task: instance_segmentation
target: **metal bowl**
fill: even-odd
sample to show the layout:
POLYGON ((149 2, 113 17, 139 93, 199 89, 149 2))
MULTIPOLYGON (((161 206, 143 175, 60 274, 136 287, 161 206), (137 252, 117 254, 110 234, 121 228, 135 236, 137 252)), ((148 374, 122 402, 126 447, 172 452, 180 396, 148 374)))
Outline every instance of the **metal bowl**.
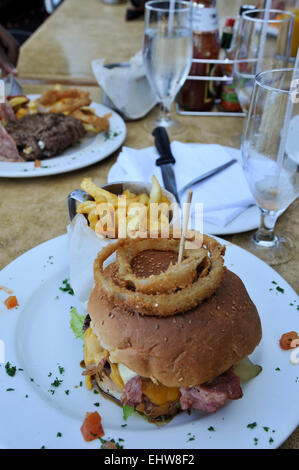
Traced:
MULTIPOLYGON (((149 194, 151 189, 151 183, 139 182, 129 182, 119 181, 121 182, 110 183, 100 186, 104 189, 116 195, 121 195, 124 190, 128 189, 132 192, 138 195, 139 194, 145 193, 149 194)), ((77 213, 76 210, 77 204, 88 200, 92 200, 94 199, 84 191, 78 189, 71 192, 68 197, 67 201, 69 217, 71 222, 77 213)), ((170 202, 172 203, 176 202, 174 196, 169 192, 162 188, 162 192, 166 195, 170 202)), ((170 214, 170 221, 172 217, 170 214)))

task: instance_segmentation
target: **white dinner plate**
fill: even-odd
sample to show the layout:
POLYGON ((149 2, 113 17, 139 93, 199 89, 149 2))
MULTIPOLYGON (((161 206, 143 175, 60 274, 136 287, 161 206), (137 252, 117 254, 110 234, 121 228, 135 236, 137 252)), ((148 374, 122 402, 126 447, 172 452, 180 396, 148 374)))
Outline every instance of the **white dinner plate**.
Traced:
MULTIPOLYGON (((102 116, 111 112, 111 117, 109 118, 110 128, 108 133, 102 132, 95 135, 91 134, 85 137, 77 144, 64 151, 60 156, 44 159, 41 162, 41 167, 34 167, 34 162, 0 162, 0 177, 15 178, 21 178, 47 176, 73 171, 90 165, 100 161, 106 158, 119 148, 124 141, 126 136, 126 125, 122 118, 114 111, 99 103, 93 102, 90 105, 98 116, 102 116)), ((36 98, 40 95, 27 95, 31 100, 36 98)))
POLYGON ((0 301, 0 345, 5 343, 5 357, 0 369, 0 448, 100 448, 99 439, 86 444, 79 430, 87 411, 98 411, 102 418, 106 438, 123 439, 124 448, 151 448, 155 449, 184 448, 188 449, 205 448, 277 448, 292 432, 299 423, 299 365, 290 365, 290 352, 281 350, 278 341, 283 333, 298 329, 298 300, 294 291, 275 271, 254 256, 234 245, 227 245, 226 265, 241 277, 258 309, 262 321, 263 339, 250 358, 255 362, 262 365, 263 369, 259 376, 242 386, 244 394, 242 399, 229 402, 214 414, 208 414, 192 411, 191 415, 181 413, 165 426, 159 427, 134 414, 124 423, 121 408, 107 399, 80 386, 82 369, 79 364, 83 357, 82 341, 75 338, 69 326, 70 318, 70 307, 75 306, 83 314, 75 297, 58 289, 68 277, 67 235, 63 235, 40 245, 29 251, 4 268, 0 274, 0 284, 13 290, 19 302, 19 308, 8 310, 0 301), (12 377, 6 373, 4 362, 17 367, 16 375, 12 377), (61 381, 58 387, 52 385, 56 380, 61 381), (60 373, 59 366, 64 368, 64 373, 60 373))

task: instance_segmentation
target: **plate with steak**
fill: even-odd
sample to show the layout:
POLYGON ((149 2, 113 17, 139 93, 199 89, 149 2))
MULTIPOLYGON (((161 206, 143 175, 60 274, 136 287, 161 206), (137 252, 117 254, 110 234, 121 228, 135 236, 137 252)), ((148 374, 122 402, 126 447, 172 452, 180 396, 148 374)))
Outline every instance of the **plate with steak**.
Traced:
MULTIPOLYGON (((91 102, 89 107, 82 108, 77 118, 62 112, 47 112, 43 109, 19 117, 16 112, 16 120, 8 102, 2 105, 2 121, 5 125, 0 124, 0 177, 9 177, 18 178, 44 176, 67 172, 82 168, 102 160, 118 149, 126 137, 126 127, 122 118, 115 112, 99 103, 91 102), (91 108, 98 121, 102 119, 103 125, 103 130, 97 133, 89 131, 91 125, 84 123, 84 117, 89 123, 91 112, 91 108)), ((31 103, 38 98, 38 95, 30 95, 29 97, 31 103)))

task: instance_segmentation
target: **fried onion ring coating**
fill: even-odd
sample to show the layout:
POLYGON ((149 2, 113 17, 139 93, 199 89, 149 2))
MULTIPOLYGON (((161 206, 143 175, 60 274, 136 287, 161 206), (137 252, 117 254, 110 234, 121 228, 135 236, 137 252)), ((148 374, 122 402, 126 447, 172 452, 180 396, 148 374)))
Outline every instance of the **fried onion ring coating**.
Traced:
MULTIPOLYGON (((223 255, 225 251, 224 247, 211 237, 203 235, 203 246, 210 256, 203 258, 203 270, 193 282, 185 287, 170 293, 147 293, 138 291, 137 286, 135 291, 122 285, 122 280, 120 276, 118 284, 105 275, 103 264, 111 255, 119 249, 126 249, 127 244, 132 242, 126 240, 120 240, 103 248, 94 262, 94 273, 96 286, 100 291, 104 295, 115 304, 122 306, 133 312, 137 312, 142 315, 157 316, 171 316, 177 314, 182 313, 195 307, 211 296, 220 285, 224 272, 224 265, 223 255)), ((119 272, 123 274, 124 266, 118 266, 119 272)), ((168 244, 168 251, 172 244, 172 240, 167 240, 168 244)), ((153 243, 152 239, 148 242, 153 243)), ((199 250, 191 250, 195 252, 199 250)))
POLYGON ((198 250, 184 250, 185 257, 180 264, 170 265, 167 270, 157 275, 151 275, 148 277, 138 277, 132 272, 131 262, 136 255, 147 250, 155 250, 179 252, 179 247, 180 243, 178 239, 167 239, 161 238, 159 239, 145 239, 129 240, 124 247, 120 247, 117 251, 117 260, 119 268, 119 279, 121 287, 133 287, 136 291, 151 294, 169 293, 179 288, 183 288, 194 282, 198 275, 198 269, 202 264, 207 256, 207 252, 203 247, 198 250))

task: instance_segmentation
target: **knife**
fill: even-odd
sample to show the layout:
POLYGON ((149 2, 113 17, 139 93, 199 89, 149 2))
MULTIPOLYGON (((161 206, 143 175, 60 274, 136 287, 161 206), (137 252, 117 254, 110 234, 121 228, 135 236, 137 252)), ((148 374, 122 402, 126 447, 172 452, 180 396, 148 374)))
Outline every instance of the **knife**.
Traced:
POLYGON ((178 194, 175 176, 173 168, 173 164, 175 164, 175 159, 173 156, 171 151, 169 138, 167 132, 165 128, 160 126, 155 128, 152 133, 155 139, 155 145, 158 152, 160 156, 156 161, 156 165, 160 167, 161 169, 162 176, 165 189, 172 193, 175 197, 176 201, 180 204, 180 200, 178 194))

